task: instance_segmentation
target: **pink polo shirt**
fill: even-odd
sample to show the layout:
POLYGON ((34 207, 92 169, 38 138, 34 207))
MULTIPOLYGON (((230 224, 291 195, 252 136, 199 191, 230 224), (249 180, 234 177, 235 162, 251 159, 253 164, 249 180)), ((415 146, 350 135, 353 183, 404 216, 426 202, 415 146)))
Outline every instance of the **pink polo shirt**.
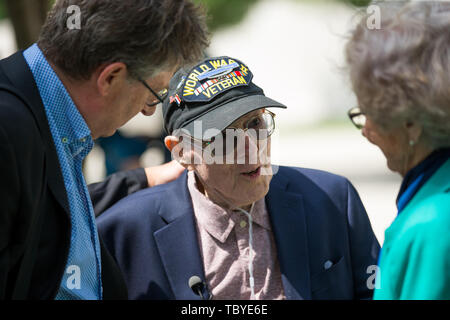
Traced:
MULTIPOLYGON (((249 241, 248 218, 243 212, 226 210, 212 202, 199 191, 197 187, 194 172, 190 171, 188 175, 188 188, 192 199, 200 251, 203 261, 207 286, 213 295, 213 299, 246 300, 250 299, 251 291, 250 292, 248 265, 249 257, 249 241)), ((266 300, 285 299, 275 242, 271 229, 270 221, 264 198, 255 203, 252 215, 253 221, 253 271, 255 282, 255 297, 259 300, 266 300)))

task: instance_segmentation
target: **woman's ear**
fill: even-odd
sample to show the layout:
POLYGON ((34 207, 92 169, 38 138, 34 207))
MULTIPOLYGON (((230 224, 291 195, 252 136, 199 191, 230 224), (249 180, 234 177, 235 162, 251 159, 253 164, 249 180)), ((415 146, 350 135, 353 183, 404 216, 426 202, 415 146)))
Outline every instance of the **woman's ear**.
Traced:
POLYGON ((413 145, 417 143, 419 140, 422 134, 423 128, 418 124, 410 121, 410 122, 405 123, 405 129, 406 127, 409 143, 413 145))

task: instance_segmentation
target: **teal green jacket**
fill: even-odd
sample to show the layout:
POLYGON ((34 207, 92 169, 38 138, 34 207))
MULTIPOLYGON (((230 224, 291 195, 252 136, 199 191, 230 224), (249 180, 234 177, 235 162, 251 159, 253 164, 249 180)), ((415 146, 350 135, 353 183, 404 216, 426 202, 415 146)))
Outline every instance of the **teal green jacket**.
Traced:
POLYGON ((413 300, 444 299, 450 299, 450 161, 448 159, 422 187, 386 231, 378 269, 374 299, 380 300, 401 299, 413 300))

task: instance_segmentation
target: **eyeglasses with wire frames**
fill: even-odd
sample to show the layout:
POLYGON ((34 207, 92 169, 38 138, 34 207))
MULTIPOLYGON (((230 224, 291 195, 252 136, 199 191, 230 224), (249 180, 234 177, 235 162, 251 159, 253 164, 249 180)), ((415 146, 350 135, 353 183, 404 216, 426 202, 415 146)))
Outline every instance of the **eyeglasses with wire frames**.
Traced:
MULTIPOLYGON (((223 130, 219 135, 221 135, 223 146, 223 155, 229 154, 234 151, 237 146, 237 136, 233 134, 234 138, 234 147, 230 150, 226 150, 226 143, 224 143, 227 139, 227 131, 232 130, 234 133, 236 130, 240 130, 249 135, 255 140, 259 141, 264 140, 271 136, 275 129, 275 123, 274 119, 276 115, 270 111, 266 110, 264 112, 257 115, 251 118, 244 123, 243 128, 237 128, 230 126, 223 130)), ((203 149, 205 148, 213 142, 219 137, 217 136, 212 138, 208 141, 198 139, 191 136, 189 137, 195 142, 201 143, 203 149)))
POLYGON ((366 122, 366 118, 365 114, 361 111, 359 107, 353 107, 355 108, 351 108, 348 112, 348 115, 350 119, 357 129, 361 129, 364 128, 366 122))
POLYGON ((146 103, 147 106, 151 107, 155 106, 160 103, 163 103, 164 99, 166 98, 168 94, 168 90, 167 89, 163 89, 157 93, 150 87, 146 81, 139 78, 138 80, 157 98, 150 103, 146 103))

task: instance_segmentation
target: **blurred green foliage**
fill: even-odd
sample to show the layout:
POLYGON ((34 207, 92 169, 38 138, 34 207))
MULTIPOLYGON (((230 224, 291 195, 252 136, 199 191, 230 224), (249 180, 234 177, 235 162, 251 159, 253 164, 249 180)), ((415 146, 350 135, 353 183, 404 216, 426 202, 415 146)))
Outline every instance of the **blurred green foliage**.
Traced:
MULTIPOLYGON (((238 23, 243 19, 251 7, 251 6, 261 0, 194 0, 195 2, 203 4, 207 9, 209 18, 208 25, 211 31, 214 31, 221 28, 238 23)), ((324 1, 337 1, 342 2, 356 6, 367 6, 372 0, 321 0, 324 1)), ((319 0, 294 0, 297 1, 305 1, 316 2, 319 0)))
MULTIPOLYGON (((5 0, 0 0, 0 20, 6 18, 8 15, 7 11, 6 6, 5 0)), ((50 5, 54 5, 53 4, 55 0, 49 0, 50 5)))
POLYGON ((6 2, 2 1, 0 3, 0 19, 4 19, 5 18, 7 14, 6 13, 5 3, 6 2))
MULTIPOLYGON (((204 4, 209 13, 209 26, 212 31, 227 26, 237 23, 243 19, 252 5, 258 2, 260 0, 193 0, 199 3, 204 4)), ((348 3, 358 6, 364 6, 369 4, 371 0, 333 0, 348 3)), ((7 14, 4 0, 0 0, 0 19, 6 18, 7 14)), ((318 1, 316 0, 295 0, 298 1, 318 1)), ((51 3, 55 0, 49 0, 51 3)))
POLYGON ((366 6, 370 4, 371 0, 340 0, 338 1, 345 2, 346 2, 356 6, 366 6))
POLYGON ((237 23, 242 20, 247 13, 250 7, 254 4, 260 0, 194 0, 195 2, 203 4, 207 8, 209 18, 208 25, 211 31, 215 31, 217 29, 237 23))

